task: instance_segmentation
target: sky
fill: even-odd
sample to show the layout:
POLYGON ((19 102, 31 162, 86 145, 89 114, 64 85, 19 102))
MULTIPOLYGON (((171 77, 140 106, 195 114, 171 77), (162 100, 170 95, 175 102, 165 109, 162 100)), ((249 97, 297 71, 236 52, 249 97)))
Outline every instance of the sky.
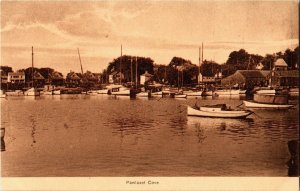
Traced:
POLYGON ((68 1, 1 1, 1 66, 11 66, 14 70, 31 67, 31 47, 34 46, 34 67, 50 67, 65 74, 71 71, 80 72, 80 64, 77 49, 79 49, 84 71, 100 72, 107 67, 108 63, 121 55, 121 44, 123 55, 141 56, 152 58, 156 64, 169 64, 172 58, 176 56, 190 60, 195 64, 199 64, 199 48, 203 42, 203 54, 205 60, 213 60, 221 64, 227 61, 230 52, 244 48, 248 53, 263 55, 283 51, 288 48, 293 49, 297 46, 299 41, 298 30, 298 1, 247 1, 243 0, 229 1, 203 1, 199 0, 163 1, 115 1, 111 0, 103 1, 68 1))

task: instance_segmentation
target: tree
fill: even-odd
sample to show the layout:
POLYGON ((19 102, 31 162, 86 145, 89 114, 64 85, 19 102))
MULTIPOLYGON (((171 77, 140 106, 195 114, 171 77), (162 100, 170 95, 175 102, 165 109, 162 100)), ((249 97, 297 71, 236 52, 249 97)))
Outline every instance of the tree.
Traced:
POLYGON ((270 54, 266 54, 266 55, 261 62, 263 65, 263 70, 270 70, 274 67, 274 63, 276 59, 275 60, 275 55, 270 54))
POLYGON ((122 79, 122 82, 130 82, 131 80, 131 66, 132 64, 133 81, 134 81, 136 74, 136 62, 137 64, 137 76, 138 76, 145 73, 147 71, 151 74, 153 74, 153 65, 154 61, 150 58, 142 57, 137 57, 125 55, 117 58, 110 62, 107 68, 108 75, 115 71, 120 71, 120 66, 121 68, 121 72, 124 76, 124 79, 122 79))
POLYGON ((297 47, 293 50, 295 51, 289 50, 291 49, 286 49, 286 50, 283 55, 283 58, 288 65, 288 68, 291 69, 296 69, 296 65, 298 64, 299 53, 298 50, 299 52, 299 47, 297 47))
POLYGON ((259 55, 255 54, 250 54, 243 49, 238 50, 240 51, 234 51, 229 54, 229 57, 225 64, 225 66, 223 66, 223 74, 226 76, 230 75, 234 73, 238 70, 250 70, 255 69, 258 64, 263 60, 263 57, 259 55))
POLYGON ((214 75, 221 71, 221 65, 220 65, 217 63, 213 61, 209 61, 205 60, 204 61, 200 68, 201 74, 204 76, 216 76, 214 75))
POLYGON ((199 67, 191 62, 192 61, 179 57, 173 57, 168 66, 169 67, 168 72, 168 80, 171 85, 179 84, 180 85, 185 85, 183 86, 195 84, 197 83, 197 77, 199 73, 199 67))
POLYGON ((34 67, 35 68, 30 67, 28 68, 24 69, 26 70, 22 69, 19 71, 24 71, 25 75, 25 78, 26 82, 32 82, 32 78, 33 74, 34 73, 39 71, 39 69, 34 67))
POLYGON ((6 66, 0 66, 1 71, 1 75, 6 75, 7 76, 9 72, 13 72, 12 67, 6 66))
POLYGON ((49 77, 54 71, 54 69, 47 67, 45 68, 41 68, 38 70, 41 75, 46 79, 49 79, 49 77))

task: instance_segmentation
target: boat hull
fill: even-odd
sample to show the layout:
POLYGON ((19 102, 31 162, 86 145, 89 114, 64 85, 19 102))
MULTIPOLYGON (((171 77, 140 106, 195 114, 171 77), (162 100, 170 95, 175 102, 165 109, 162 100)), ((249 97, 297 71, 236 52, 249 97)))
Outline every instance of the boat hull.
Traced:
POLYGON ((115 92, 111 92, 111 95, 122 96, 130 96, 130 90, 122 90, 124 91, 115 92))
POLYGON ((176 97, 174 98, 187 98, 187 95, 183 94, 179 94, 174 96, 176 97))
POLYGON ((136 96, 137 97, 150 97, 149 93, 147 92, 139 92, 141 93, 137 93, 136 96))
POLYGON ((103 90, 98 90, 97 93, 100 94, 108 94, 108 89, 101 89, 103 90))
POLYGON ((244 100, 243 102, 246 107, 251 108, 266 108, 281 109, 285 109, 293 107, 293 105, 285 104, 272 104, 262 103, 258 103, 250 101, 246 101, 244 100))
POLYGON ((213 96, 213 92, 211 91, 203 91, 202 94, 202 96, 213 96))
POLYGON ((53 95, 61 95, 61 90, 54 90, 53 93, 53 95))
POLYGON ((255 92, 257 93, 255 94, 264 94, 275 95, 276 94, 276 90, 259 90, 255 92))
POLYGON ((288 104, 288 96, 286 95, 279 95, 263 94, 254 94, 253 101, 257 103, 270 104, 288 104))
POLYGON ((23 93, 25 94, 23 95, 28 96, 39 96, 40 94, 41 93, 34 88, 31 88, 23 93))
POLYGON ((17 91, 7 91, 5 94, 8 96, 23 96, 24 95, 23 91, 19 90, 15 90, 17 91))
POLYGON ((188 108, 187 112, 188 116, 206 117, 215 118, 245 118, 250 115, 252 114, 252 112, 246 111, 211 111, 204 111, 192 108, 193 107, 188 106, 188 108))
POLYGON ((239 95, 240 94, 240 90, 217 90, 213 92, 217 95, 239 95))
POLYGON ((182 92, 188 96, 202 96, 202 91, 197 91, 193 92, 182 92))

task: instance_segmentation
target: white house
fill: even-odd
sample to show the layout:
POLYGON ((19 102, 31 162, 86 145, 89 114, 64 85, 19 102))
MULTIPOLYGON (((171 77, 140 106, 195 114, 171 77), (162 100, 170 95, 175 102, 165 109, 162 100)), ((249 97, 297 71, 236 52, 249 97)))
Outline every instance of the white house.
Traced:
POLYGON ((150 79, 154 76, 146 71, 144 74, 140 75, 140 84, 144 85, 145 83, 146 82, 150 80, 150 79))
POLYGON ((7 82, 14 83, 25 83, 25 73, 23 72, 9 72, 8 75, 7 82))

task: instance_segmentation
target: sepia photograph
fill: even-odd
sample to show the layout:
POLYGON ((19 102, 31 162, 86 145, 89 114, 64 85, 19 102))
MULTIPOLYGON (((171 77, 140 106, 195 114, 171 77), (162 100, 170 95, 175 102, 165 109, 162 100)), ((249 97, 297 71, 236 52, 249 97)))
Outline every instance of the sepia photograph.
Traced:
POLYGON ((75 0, 5 1, 1 2, 1 100, 1 186, 0 190, 177 190, 209 190, 299 190, 299 2, 295 0, 223 0, 175 0, 167 1, 159 0, 129 1, 113 0, 85 1, 75 0))

